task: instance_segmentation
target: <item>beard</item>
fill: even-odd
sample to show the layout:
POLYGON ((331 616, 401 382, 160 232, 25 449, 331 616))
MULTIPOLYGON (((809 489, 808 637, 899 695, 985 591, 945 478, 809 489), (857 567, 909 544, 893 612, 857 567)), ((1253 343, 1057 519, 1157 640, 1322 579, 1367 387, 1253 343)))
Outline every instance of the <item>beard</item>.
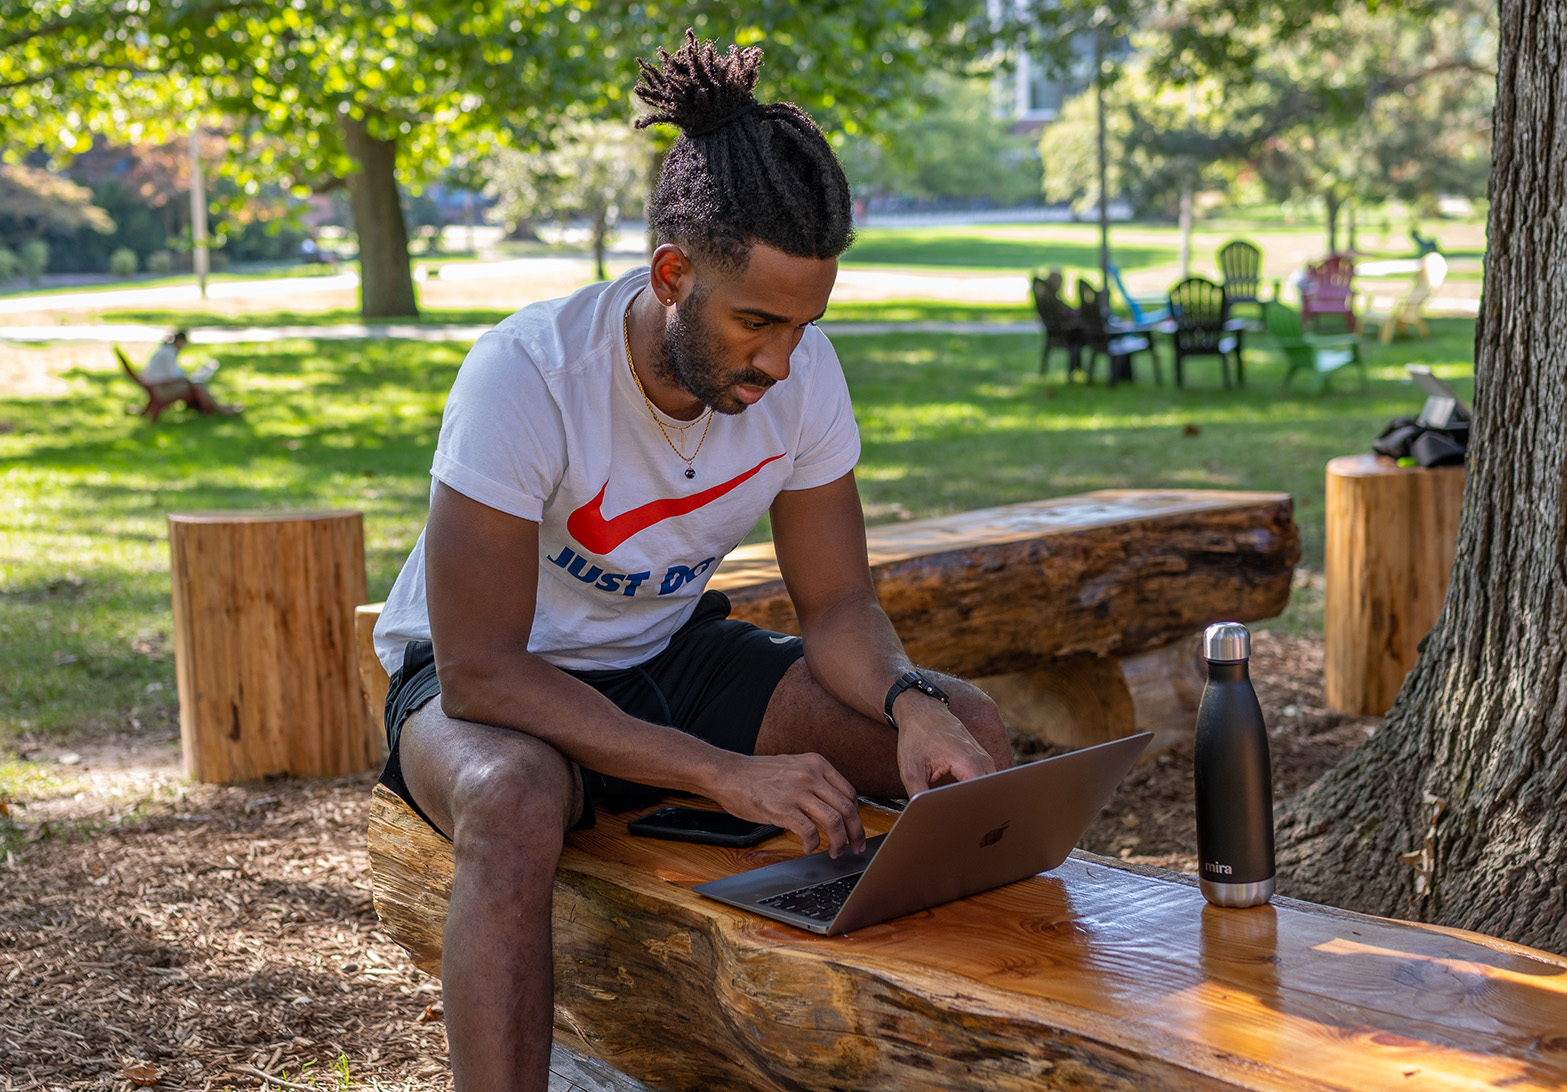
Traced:
POLYGON ((774 379, 758 369, 746 367, 731 371, 725 368, 722 358, 724 349, 708 322, 703 309, 708 294, 698 285, 666 326, 664 342, 655 357, 654 368, 661 379, 677 384, 712 410, 728 415, 738 415, 748 407, 734 393, 735 386, 746 385, 767 389, 775 383, 774 379))

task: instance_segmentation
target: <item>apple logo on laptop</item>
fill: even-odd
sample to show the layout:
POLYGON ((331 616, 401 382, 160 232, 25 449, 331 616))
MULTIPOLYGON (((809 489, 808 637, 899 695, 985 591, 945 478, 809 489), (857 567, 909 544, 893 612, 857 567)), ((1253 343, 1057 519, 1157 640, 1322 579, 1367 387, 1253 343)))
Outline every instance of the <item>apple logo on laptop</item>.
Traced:
POLYGON ((980 848, 985 848, 996 844, 1002 839, 1010 823, 1010 819, 999 827, 992 830, 983 835, 980 844, 980 848))

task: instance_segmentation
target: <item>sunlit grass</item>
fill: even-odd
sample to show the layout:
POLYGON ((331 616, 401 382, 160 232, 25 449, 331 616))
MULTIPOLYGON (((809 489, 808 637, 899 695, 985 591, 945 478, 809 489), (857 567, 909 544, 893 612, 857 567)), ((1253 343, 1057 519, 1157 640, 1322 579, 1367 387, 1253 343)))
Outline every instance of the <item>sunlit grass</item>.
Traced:
MULTIPOLYGON (((429 486, 428 470, 444 401, 464 349, 460 344, 298 340, 223 347, 217 392, 248 407, 240 417, 215 419, 174 412, 155 428, 125 413, 134 393, 109 363, 65 372, 66 391, 48 396, 0 396, 0 691, 0 740, 28 734, 60 738, 137 723, 175 725, 167 518, 172 511, 349 508, 364 512, 370 596, 383 597, 424 522, 429 486)), ((845 337, 836 342, 851 388, 865 448, 858 476, 869 519, 878 523, 1105 488, 1216 488, 1281 491, 1294 495, 1307 565, 1321 569, 1325 463, 1336 455, 1364 450, 1388 419, 1416 411, 1422 399, 1403 379, 1403 363, 1429 362, 1467 398, 1471 391, 1473 322, 1436 319, 1431 340, 1370 346, 1371 389, 1342 374, 1326 394, 1280 391, 1281 366, 1255 337, 1248 346, 1246 388, 1224 392, 1210 362, 1193 362, 1185 390, 1150 385, 1141 361, 1139 383, 1112 388, 1066 381, 1056 361, 1048 377, 1038 376, 1038 334, 898 334, 845 337)), ((1306 630, 1320 624, 1320 609, 1307 601, 1283 623, 1306 630)))

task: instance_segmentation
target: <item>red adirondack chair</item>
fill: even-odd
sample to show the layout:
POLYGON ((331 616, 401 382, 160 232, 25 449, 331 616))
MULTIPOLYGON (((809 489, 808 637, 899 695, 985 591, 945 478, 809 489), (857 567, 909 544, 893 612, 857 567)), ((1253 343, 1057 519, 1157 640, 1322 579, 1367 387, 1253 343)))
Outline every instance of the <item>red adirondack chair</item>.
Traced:
POLYGON ((186 384, 182 390, 170 396, 166 393, 160 394, 156 385, 146 382, 137 371, 123 350, 114 345, 113 351, 126 373, 147 396, 147 403, 140 410, 132 411, 148 418, 154 424, 163 411, 169 407, 181 402, 192 408, 197 408, 194 393, 190 385, 186 384))
POLYGON ((1341 317, 1347 330, 1353 332, 1356 326, 1352 291, 1353 263, 1350 256, 1335 254, 1318 263, 1307 265, 1306 278, 1301 285, 1301 321, 1308 327, 1312 326, 1316 317, 1324 315, 1341 317))

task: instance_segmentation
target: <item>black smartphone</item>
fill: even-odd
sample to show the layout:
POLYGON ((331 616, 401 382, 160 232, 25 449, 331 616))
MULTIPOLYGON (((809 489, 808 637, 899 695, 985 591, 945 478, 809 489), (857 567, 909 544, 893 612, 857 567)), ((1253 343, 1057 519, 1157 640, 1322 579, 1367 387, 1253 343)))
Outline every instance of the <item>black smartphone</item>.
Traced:
POLYGON ((733 847, 749 847, 783 832, 783 828, 742 819, 723 811, 670 805, 631 820, 627 827, 629 833, 639 836, 733 847))

